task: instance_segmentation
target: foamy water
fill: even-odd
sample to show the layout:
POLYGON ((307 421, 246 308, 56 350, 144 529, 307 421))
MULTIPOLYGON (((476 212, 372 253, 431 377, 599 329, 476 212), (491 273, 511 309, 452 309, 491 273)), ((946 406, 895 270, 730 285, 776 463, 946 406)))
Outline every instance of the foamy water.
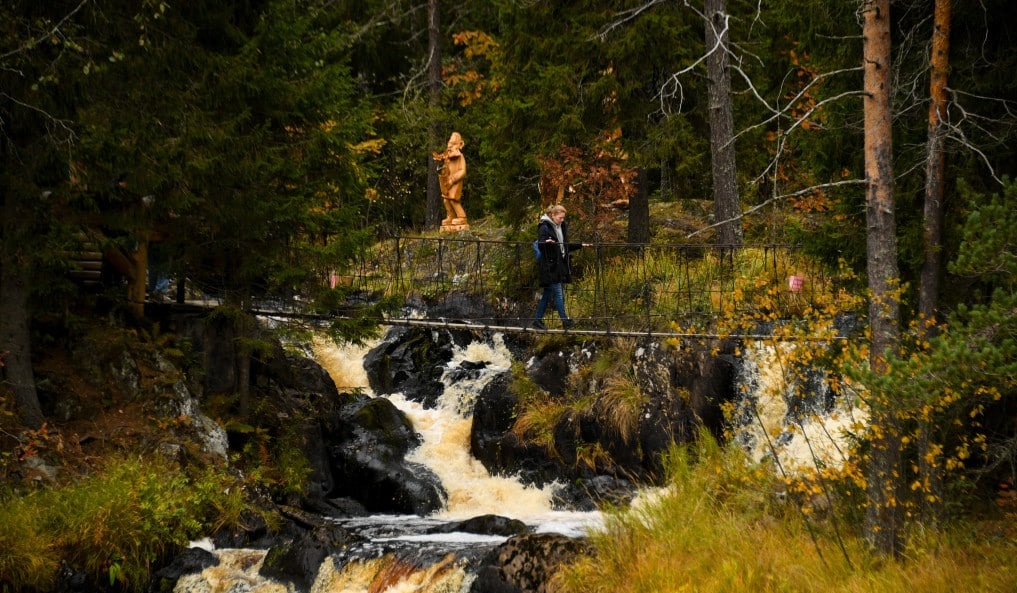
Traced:
POLYGON ((837 399, 832 409, 802 414, 799 421, 792 421, 788 402, 793 398, 796 385, 785 365, 796 345, 792 343, 784 343, 777 348, 768 344, 758 344, 746 348, 743 358, 745 381, 754 385, 753 393, 746 394, 742 405, 748 414, 745 424, 737 429, 738 440, 747 446, 751 458, 758 461, 775 453, 785 471, 795 472, 822 464, 837 468, 846 461, 849 453, 851 437, 867 419, 866 411, 841 398, 837 399))
MULTIPOLYGON (((470 436, 472 425, 472 409, 478 395, 491 379, 510 368, 513 359, 500 334, 495 334, 490 341, 473 341, 465 347, 454 347, 452 358, 445 368, 443 378, 446 388, 433 409, 426 409, 420 403, 408 400, 401 393, 385 396, 408 417, 422 438, 422 444, 407 455, 408 460, 424 465, 437 475, 447 493, 446 508, 434 516, 448 520, 458 520, 485 514, 494 514, 521 520, 534 525, 537 532, 554 532, 575 536, 584 535, 588 527, 600 524, 601 516, 598 512, 582 513, 552 510, 553 486, 539 488, 523 485, 515 476, 493 476, 470 452, 470 436), (474 370, 475 377, 461 378, 453 382, 449 377, 465 361, 484 364, 483 368, 474 370)), ((324 340, 315 344, 315 356, 338 383, 343 380, 346 388, 360 388, 370 393, 362 362, 364 356, 376 343, 364 347, 338 346, 324 340)))
MULTIPOLYGON (((558 533, 578 538, 603 524, 601 513, 556 511, 551 508, 552 489, 527 487, 513 477, 491 476, 483 465, 470 454, 471 413, 476 397, 494 376, 509 369, 512 359, 499 334, 487 342, 474 342, 463 348, 456 348, 442 378, 447 387, 432 410, 397 394, 388 397, 407 416, 423 440, 406 458, 426 466, 438 476, 448 494, 446 509, 427 518, 414 515, 380 515, 334 519, 340 524, 366 537, 356 558, 347 558, 341 569, 332 561, 323 562, 308 593, 459 593, 468 591, 474 577, 452 551, 493 547, 509 539, 504 536, 463 533, 429 533, 434 526, 489 513, 525 521, 536 533, 558 533), (419 565, 400 558, 394 549, 440 550, 441 561, 419 565), (459 366, 464 362, 484 363, 483 367, 466 372, 459 366), (453 382, 449 374, 456 370, 459 378, 453 382)), ((258 573, 267 551, 239 549, 215 550, 208 540, 192 542, 193 546, 208 549, 218 556, 221 564, 181 578, 174 590, 180 593, 196 590, 242 590, 254 593, 286 593, 290 588, 258 573)), ((371 394, 362 359, 378 342, 360 346, 335 344, 323 337, 312 344, 315 359, 327 370, 340 391, 359 390, 371 394)))
MULTIPOLYGON (((474 342, 463 348, 456 348, 442 378, 446 388, 433 410, 396 394, 388 398, 407 415, 424 442, 409 454, 409 460, 425 465, 439 477, 448 494, 446 509, 427 518, 413 515, 378 515, 340 519, 339 523, 368 538, 358 558, 349 558, 340 569, 335 562, 323 562, 309 593, 444 593, 468 591, 474 577, 451 551, 497 546, 507 537, 464 533, 430 533, 431 528, 455 520, 486 514, 495 514, 522 520, 539 533, 553 532, 579 538, 604 525, 600 512, 552 511, 552 489, 527 487, 514 477, 491 476, 483 465, 470 454, 471 411, 477 396, 494 376, 509 369, 512 359, 499 334, 488 342, 474 342), (409 548, 443 551, 440 562, 420 566, 405 561, 391 551, 401 541, 409 548), (459 366, 465 361, 485 364, 465 374, 459 366), (449 375, 458 369, 456 382, 449 375)), ((790 354, 762 344, 745 350, 743 382, 753 391, 745 395, 744 405, 753 407, 739 431, 738 441, 749 447, 756 461, 773 453, 772 444, 786 468, 814 466, 814 454, 828 464, 840 463, 847 452, 847 434, 865 419, 864 412, 838 401, 832 411, 804 416, 800 423, 789 423, 788 395, 793 388, 780 364, 790 354)), ((211 550, 220 557, 221 565, 181 578, 175 590, 180 593, 195 590, 243 590, 255 593, 285 593, 292 589, 258 574, 265 550, 215 550, 207 540, 192 543, 211 550)), ((362 359, 378 342, 360 346, 338 346, 323 338, 313 344, 314 355, 342 391, 358 389, 371 394, 362 359)), ((669 490, 662 488, 642 491, 630 505, 634 510, 652 504, 669 490)))

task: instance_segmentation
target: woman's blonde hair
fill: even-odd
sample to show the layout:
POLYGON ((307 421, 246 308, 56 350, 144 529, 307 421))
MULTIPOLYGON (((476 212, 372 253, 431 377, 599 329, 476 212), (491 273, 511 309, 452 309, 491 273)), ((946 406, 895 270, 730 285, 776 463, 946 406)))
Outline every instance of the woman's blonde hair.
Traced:
POLYGON ((565 213, 567 212, 565 207, 559 204, 554 204, 547 207, 546 211, 546 215, 551 216, 558 213, 565 213))

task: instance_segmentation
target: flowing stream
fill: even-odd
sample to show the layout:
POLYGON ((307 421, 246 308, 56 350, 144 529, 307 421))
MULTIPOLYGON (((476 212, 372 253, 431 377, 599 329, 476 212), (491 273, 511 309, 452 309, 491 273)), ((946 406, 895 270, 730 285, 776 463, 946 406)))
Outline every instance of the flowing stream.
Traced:
MULTIPOLYGON (((447 521, 460 520, 486 514, 495 514, 524 521, 538 532, 556 532, 572 536, 584 534, 585 527, 600 524, 600 513, 563 512, 552 510, 553 486, 538 488, 524 485, 514 477, 491 476, 483 465, 470 454, 471 415, 476 396, 491 379, 510 368, 513 359, 498 333, 488 342, 472 342, 464 348, 455 347, 452 359, 446 366, 443 378, 446 388, 434 409, 428 409, 397 394, 386 396, 410 419, 423 441, 406 459, 427 466, 440 478, 448 496, 445 510, 431 517, 447 521), (450 377, 464 361, 484 364, 472 377, 450 377)), ((320 341, 315 348, 315 358, 330 374, 340 390, 358 388, 371 393, 361 361, 373 344, 358 348, 351 346, 341 347, 320 341)))
MULTIPOLYGON (((553 486, 537 489, 511 477, 493 476, 470 453, 471 415, 475 398, 492 378, 511 367, 511 356, 498 333, 489 341, 474 341, 464 348, 457 347, 443 374, 444 392, 434 408, 426 408, 397 394, 387 397, 410 418, 423 443, 408 455, 408 460, 425 465, 439 477, 448 495, 444 510, 427 517, 411 515, 377 515, 336 520, 344 527, 367 538, 364 543, 332 553, 337 562, 324 561, 310 590, 297 592, 258 574, 266 552, 257 550, 215 550, 221 564, 198 575, 187 575, 178 582, 175 593, 204 593, 208 591, 318 593, 468 593, 474 578, 468 564, 509 538, 460 532, 434 533, 435 529, 459 520, 490 514, 521 520, 537 533, 559 533, 576 538, 603 524, 601 513, 552 510, 553 486), (483 364, 469 365, 476 371, 463 375, 461 365, 464 361, 483 364)), ((789 383, 779 361, 787 354, 763 345, 746 348, 737 378, 742 395, 733 438, 757 460, 771 455, 789 468, 817 463, 840 463, 845 453, 845 429, 864 420, 855 409, 831 396, 818 380, 808 401, 795 401, 795 386, 789 383)), ((329 372, 341 392, 359 389, 371 393, 362 360, 374 345, 339 347, 324 339, 314 344, 315 359, 329 372)))
MULTIPOLYGON (((475 397, 492 378, 509 368, 513 360, 499 333, 488 342, 475 341, 463 348, 457 348, 442 377, 446 387, 436 406, 429 409, 398 394, 387 396, 410 419, 423 442, 406 457, 431 469, 440 479, 448 496, 444 510, 426 517, 411 515, 376 515, 336 520, 344 527, 367 538, 366 542, 334 554, 342 557, 342 571, 336 571, 334 562, 324 562, 309 593, 467 593, 474 578, 463 558, 477 559, 509 537, 460 532, 434 533, 436 527, 489 513, 522 521, 536 533, 556 533, 576 537, 601 524, 601 513, 552 510, 553 486, 542 488, 526 486, 513 477, 493 476, 470 453, 471 414, 475 397), (465 361, 485 364, 468 376, 450 376, 465 361)), ((257 574, 266 555, 262 550, 214 550, 221 564, 199 576, 188 575, 179 580, 175 592, 189 593, 207 589, 265 593, 288 590, 285 586, 257 574), (196 586, 198 581, 216 580, 216 585, 196 586)), ((338 346, 322 339, 314 344, 315 359, 329 372, 340 391, 359 389, 371 394, 362 359, 375 344, 338 346)))

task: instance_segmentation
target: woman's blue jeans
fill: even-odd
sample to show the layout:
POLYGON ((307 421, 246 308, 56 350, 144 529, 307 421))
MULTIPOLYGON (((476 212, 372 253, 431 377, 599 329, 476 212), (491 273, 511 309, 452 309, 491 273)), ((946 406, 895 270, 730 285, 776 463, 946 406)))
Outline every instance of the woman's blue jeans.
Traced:
POLYGON ((539 321, 543 318, 548 305, 552 298, 560 318, 564 321, 568 318, 565 309, 563 288, 561 283, 555 283, 544 288, 543 293, 539 302, 536 314, 536 320, 539 321))

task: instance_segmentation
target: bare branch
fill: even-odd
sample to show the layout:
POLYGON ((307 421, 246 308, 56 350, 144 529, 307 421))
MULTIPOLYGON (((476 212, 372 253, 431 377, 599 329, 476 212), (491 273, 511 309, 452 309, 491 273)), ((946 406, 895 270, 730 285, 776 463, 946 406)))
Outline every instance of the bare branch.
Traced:
POLYGON ((43 33, 38 37, 27 42, 20 47, 10 51, 0 56, 0 62, 16 54, 29 51, 40 43, 57 34, 62 25, 66 22, 82 9, 89 0, 82 0, 76 7, 63 17, 51 28, 43 33))
MULTIPOLYGON (((63 131, 63 139, 57 139, 57 143, 65 143, 70 144, 76 139, 76 135, 71 125, 72 121, 58 118, 38 107, 21 101, 6 93, 0 91, 0 97, 7 99, 13 103, 25 108, 36 112, 42 115, 57 128, 63 131)), ((0 128, 4 122, 0 119, 0 128)))
MULTIPOLYGON (((680 97, 678 110, 680 113, 684 98, 683 88, 680 81, 680 77, 694 69, 716 51, 727 51, 722 44, 723 34, 729 29, 729 16, 725 14, 724 29, 716 34, 717 43, 687 67, 671 75, 669 79, 661 85, 661 89, 658 95, 661 107, 661 113, 668 117, 671 112, 667 105, 667 99, 673 98, 676 94, 680 97)), ((690 5, 686 0, 684 4, 709 23, 709 21, 703 13, 690 5)))
POLYGON ((710 229, 732 222, 737 221, 769 205, 778 201, 811 193, 817 190, 833 187, 849 185, 864 185, 868 183, 865 179, 852 179, 843 181, 814 185, 791 193, 774 196, 761 203, 730 219, 717 222, 697 230, 687 235, 686 238, 692 238, 701 233, 710 229))
POLYGON ((645 11, 657 4, 664 2, 666 0, 650 0, 646 4, 616 13, 617 20, 610 23, 601 29, 591 40, 595 40, 604 41, 610 32, 635 18, 645 11))
POLYGON ((762 0, 757 0, 755 13, 751 24, 749 29, 750 31, 750 35, 755 26, 756 23, 761 23, 764 27, 765 25, 762 20, 762 0))
POLYGON ((1003 185, 1002 179, 997 175, 993 166, 987 155, 977 146, 968 140, 961 128, 957 126, 947 126, 948 131, 945 136, 946 139, 952 140, 976 154, 984 162, 989 174, 998 184, 1003 185))
POLYGON ((836 36, 821 34, 817 34, 816 38, 822 39, 833 40, 856 41, 862 41, 863 37, 860 35, 840 36, 836 36))
POLYGON ((1017 105, 1014 101, 993 97, 977 95, 960 90, 948 87, 947 90, 954 95, 960 95, 976 99, 999 103, 1003 106, 1008 116, 1017 119, 1017 114, 1014 110, 1017 105))
MULTIPOLYGON (((774 158, 754 180, 755 182, 768 175, 771 170, 775 171, 785 143, 790 133, 810 119, 811 115, 820 108, 830 103, 849 97, 862 96, 864 91, 858 90, 856 91, 848 91, 819 101, 794 121, 787 129, 781 130, 778 136, 778 147, 774 158)), ((786 113, 793 103, 789 103, 788 106, 770 118, 747 128, 736 134, 732 141, 755 128, 768 124, 786 113)))

